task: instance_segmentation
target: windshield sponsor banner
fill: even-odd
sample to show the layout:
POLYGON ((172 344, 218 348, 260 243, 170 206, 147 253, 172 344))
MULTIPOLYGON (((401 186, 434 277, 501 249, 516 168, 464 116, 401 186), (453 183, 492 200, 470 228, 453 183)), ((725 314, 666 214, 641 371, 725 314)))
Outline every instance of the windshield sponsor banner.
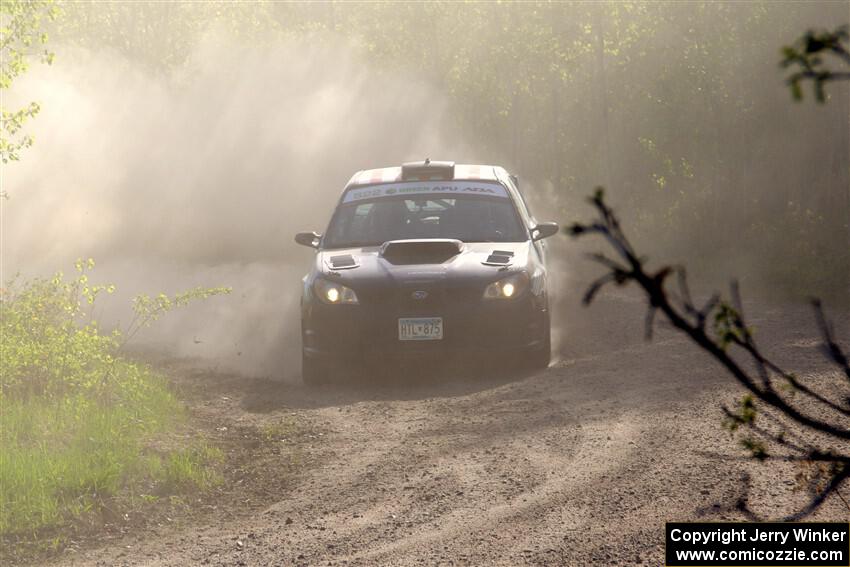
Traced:
POLYGON ((685 566, 689 567, 706 566, 764 567, 769 566, 845 567, 850 566, 850 524, 817 522, 807 523, 759 523, 732 522, 728 523, 666 523, 666 567, 685 566))
POLYGON ((507 190, 501 185, 497 183, 489 183, 462 181, 431 181, 427 182, 409 182, 378 185, 354 188, 346 192, 342 202, 345 203, 382 198, 413 195, 437 195, 447 198, 460 195, 475 195, 491 197, 508 198, 507 190))

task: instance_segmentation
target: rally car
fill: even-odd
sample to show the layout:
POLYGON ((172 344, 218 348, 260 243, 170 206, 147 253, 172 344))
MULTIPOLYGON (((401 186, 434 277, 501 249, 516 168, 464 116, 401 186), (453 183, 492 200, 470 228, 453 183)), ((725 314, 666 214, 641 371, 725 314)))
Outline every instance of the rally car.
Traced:
POLYGON ((550 319, 544 239, 559 231, 555 222, 538 223, 529 211, 515 177, 499 166, 458 164, 426 160, 385 168, 357 172, 343 191, 325 233, 299 232, 294 240, 317 251, 311 271, 304 277, 301 307, 303 380, 308 384, 324 383, 345 374, 344 370, 395 361, 419 362, 502 357, 525 361, 532 367, 546 367, 550 358, 550 319))

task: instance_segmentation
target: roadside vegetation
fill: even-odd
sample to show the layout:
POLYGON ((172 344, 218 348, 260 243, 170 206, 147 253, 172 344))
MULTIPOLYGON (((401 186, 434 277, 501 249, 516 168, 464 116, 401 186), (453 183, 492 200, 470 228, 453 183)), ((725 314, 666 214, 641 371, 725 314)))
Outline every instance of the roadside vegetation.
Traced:
MULTIPOLYGON (((808 380, 774 362, 756 341, 755 330, 746 319, 738 282, 733 280, 728 299, 716 293, 699 306, 693 300, 684 266, 663 266, 654 271, 647 269, 647 258, 637 250, 625 233, 620 218, 605 201, 603 188, 598 188, 589 200, 596 212, 596 220, 571 225, 565 231, 574 237, 596 236, 602 239, 614 254, 595 253, 590 258, 607 270, 586 289, 583 302, 589 305, 604 286, 635 284, 647 300, 646 337, 651 339, 657 313, 717 361, 746 392, 732 409, 723 405, 724 425, 753 459, 768 463, 791 463, 795 465, 796 486, 809 494, 808 503, 785 516, 782 521, 796 521, 811 515, 831 497, 838 498, 850 513, 850 504, 841 491, 850 476, 850 430, 847 425, 850 414, 850 355, 839 343, 833 324, 828 318, 819 299, 810 299, 821 336, 823 355, 836 369, 825 382, 808 380), (667 281, 676 280, 675 292, 668 289, 667 281)), ((850 60, 848 26, 844 24, 833 31, 808 31, 794 43, 783 48, 781 66, 791 70, 786 82, 795 101, 803 100, 803 84, 811 83, 815 100, 822 104, 827 101, 826 84, 850 80, 850 60)), ((735 508, 751 520, 759 521, 764 519, 754 510, 746 494, 735 503, 735 508)), ((839 282, 845 292, 850 281, 839 282)))
POLYGON ((167 443, 167 433, 179 427, 186 419, 185 411, 168 386, 166 378, 145 365, 123 357, 122 348, 140 327, 150 324, 163 313, 196 300, 230 292, 227 288, 196 289, 176 296, 138 297, 134 300, 135 321, 124 332, 103 330, 93 316, 98 295, 115 291, 112 286, 91 284, 88 275, 94 263, 77 261, 77 275, 71 279, 61 275, 8 285, 0 297, 0 483, 0 536, 32 533, 78 520, 87 513, 111 506, 115 497, 143 500, 188 489, 205 488, 217 480, 210 465, 220 458, 220 453, 202 442, 167 443))
MULTIPOLYGON (((200 441, 172 440, 171 434, 180 428, 188 416, 162 374, 123 355, 124 346, 141 330, 171 310, 214 295, 229 293, 229 288, 197 288, 177 295, 137 296, 133 301, 133 319, 124 330, 103 329, 94 316, 98 295, 114 293, 114 285, 95 285, 88 279, 95 262, 78 260, 74 278, 58 273, 52 278, 10 282, 0 289, 0 519, 0 538, 7 540, 47 541, 39 535, 105 510, 114 515, 127 505, 157 500, 160 496, 210 487, 218 480, 213 464, 223 457, 219 450, 200 441)), ((34 61, 51 64, 55 55, 48 47, 48 32, 62 12, 53 0, 19 1, 11 0, 0 3, 0 89, 6 92, 34 61)), ((9 109, 4 96, 0 116, 0 168, 19 160, 35 140, 26 130, 27 122, 37 116, 41 106, 35 101, 9 109)), ((0 185, 0 213, 10 193, 0 185)), ((15 195, 24 197, 26 188, 16 188, 15 195)))
MULTIPOLYGON (((590 201, 598 215, 593 222, 572 224, 566 231, 575 237, 598 236, 607 243, 614 255, 595 254, 591 257, 607 271, 590 285, 582 300, 589 305, 604 286, 635 284, 647 300, 646 336, 651 339, 657 314, 713 358, 747 392, 732 409, 723 405, 724 427, 737 436, 740 443, 755 460, 772 463, 792 463, 797 466, 796 485, 809 493, 807 505, 783 517, 781 521, 797 521, 810 515, 832 496, 839 498, 850 512, 850 506, 840 490, 850 476, 850 430, 846 427, 850 412, 850 358, 838 343, 833 326, 824 313, 820 301, 813 300, 814 313, 821 331, 824 355, 835 367, 826 384, 801 377, 777 364, 757 343, 754 330, 746 319, 737 282, 733 282, 728 300, 716 293, 699 306, 692 297, 684 267, 665 266, 653 271, 646 268, 647 261, 625 235, 619 218, 605 202, 603 190, 599 187, 590 201), (675 292, 668 289, 667 280, 676 280, 675 292)), ((735 508, 751 520, 764 520, 753 510, 746 495, 735 503, 735 508)))

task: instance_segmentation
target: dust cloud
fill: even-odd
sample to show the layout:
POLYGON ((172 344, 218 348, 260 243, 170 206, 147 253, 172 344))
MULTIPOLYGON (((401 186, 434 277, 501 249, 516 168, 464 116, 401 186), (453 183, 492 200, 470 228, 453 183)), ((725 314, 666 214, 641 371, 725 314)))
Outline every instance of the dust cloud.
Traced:
POLYGON ((464 155, 462 141, 446 136, 442 96, 414 77, 380 75, 365 64, 353 47, 330 37, 322 41, 294 41, 251 47, 209 36, 197 46, 185 64, 168 77, 151 72, 116 54, 64 49, 54 66, 34 68, 16 84, 16 98, 39 101, 43 109, 30 128, 37 141, 22 161, 7 169, 5 185, 11 196, 3 208, 3 280, 19 271, 24 277, 49 275, 59 268, 71 273, 76 257, 96 259, 92 281, 117 284, 118 292, 104 301, 95 314, 108 325, 126 326, 131 315, 130 298, 139 293, 173 293, 196 286, 232 286, 233 292, 170 314, 137 337, 137 345, 184 357, 200 357, 224 370, 296 380, 299 373, 299 318, 300 280, 308 268, 313 252, 293 243, 293 233, 304 230, 323 230, 342 187, 357 169, 398 164, 405 160, 464 155))
MULTIPOLYGON (((10 108, 36 99, 43 110, 26 128, 37 138, 20 163, 4 168, 3 240, 1 277, 47 275, 83 256, 97 259, 96 280, 115 283, 120 293, 104 302, 97 315, 110 325, 127 325, 130 298, 139 293, 172 293, 195 286, 233 286, 234 292, 169 315, 139 337, 138 343, 185 357, 199 357, 244 374, 298 379, 300 277, 307 271, 313 252, 292 242, 294 232, 324 228, 340 190, 354 171, 428 157, 475 163, 498 163, 520 175, 522 187, 539 219, 569 223, 592 215, 582 198, 601 183, 638 249, 658 264, 687 264, 695 292, 718 290, 737 275, 747 297, 829 294, 845 299, 850 268, 847 245, 848 85, 831 85, 829 104, 793 104, 777 64, 777 50, 810 26, 830 29, 847 18, 841 2, 774 5, 718 4, 697 21, 689 4, 647 4, 621 20, 601 10, 599 26, 575 30, 572 25, 588 20, 587 5, 550 5, 558 34, 585 42, 569 65, 569 82, 559 76, 538 82, 539 63, 533 51, 489 76, 473 64, 499 55, 505 30, 499 25, 481 25, 486 34, 455 35, 453 53, 466 54, 476 90, 452 98, 442 69, 417 68, 418 60, 382 67, 383 60, 337 33, 323 32, 245 44, 225 33, 208 32, 178 67, 157 70, 115 52, 59 45, 53 67, 35 66, 15 82, 10 108), (503 97, 512 90, 490 88, 508 77, 515 81, 510 98, 487 107, 487 97, 503 97), (631 19, 648 27, 629 40, 616 34, 631 19), (720 32, 728 21, 743 22, 733 44, 720 32), (541 89, 520 97, 522 83, 541 89)), ((600 316, 580 307, 580 290, 600 272, 581 253, 605 250, 600 242, 575 243, 560 237, 549 239, 557 298, 554 323, 555 343, 574 350, 600 316)), ((486 8, 453 6, 445 12, 390 10, 385 15, 454 25, 461 14, 473 22, 508 22, 515 38, 537 17, 512 5, 486 8)), ((304 11, 337 24, 363 9, 334 3, 330 11, 304 4, 304 11)), ((640 314, 637 327, 615 340, 641 340, 640 314)), ((428 26, 409 26, 414 41, 428 26)), ((391 28, 400 22, 376 19, 391 28)), ((602 344, 609 332, 593 335, 602 344)))

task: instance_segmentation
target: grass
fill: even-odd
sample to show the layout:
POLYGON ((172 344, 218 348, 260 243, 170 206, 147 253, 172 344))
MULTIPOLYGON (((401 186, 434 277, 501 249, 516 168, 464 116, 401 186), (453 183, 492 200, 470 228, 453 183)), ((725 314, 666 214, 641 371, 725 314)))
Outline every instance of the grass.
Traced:
POLYGON ((297 430, 297 427, 294 419, 290 418, 284 418, 277 421, 263 425, 260 429, 260 433, 267 442, 284 441, 294 435, 297 430))
MULTIPOLYGON (((211 465, 222 458, 218 450, 197 442, 164 450, 154 450, 155 443, 186 421, 185 410, 169 389, 165 378, 144 365, 121 357, 122 334, 102 332, 89 315, 99 292, 111 293, 111 286, 90 286, 86 272, 94 265, 78 263, 78 276, 68 281, 60 274, 50 280, 36 280, 2 290, 0 299, 0 536, 14 536, 62 526, 79 519, 118 494, 141 500, 145 494, 174 492, 207 487, 218 480, 211 465)), ((149 311, 136 312, 142 322, 151 319, 149 311)), ((163 301, 154 306, 161 315, 163 301)))
POLYGON ((203 444, 185 449, 173 451, 162 461, 163 469, 163 479, 166 485, 179 488, 205 487, 217 484, 222 480, 215 470, 203 465, 215 462, 221 462, 225 457, 220 449, 203 444))

